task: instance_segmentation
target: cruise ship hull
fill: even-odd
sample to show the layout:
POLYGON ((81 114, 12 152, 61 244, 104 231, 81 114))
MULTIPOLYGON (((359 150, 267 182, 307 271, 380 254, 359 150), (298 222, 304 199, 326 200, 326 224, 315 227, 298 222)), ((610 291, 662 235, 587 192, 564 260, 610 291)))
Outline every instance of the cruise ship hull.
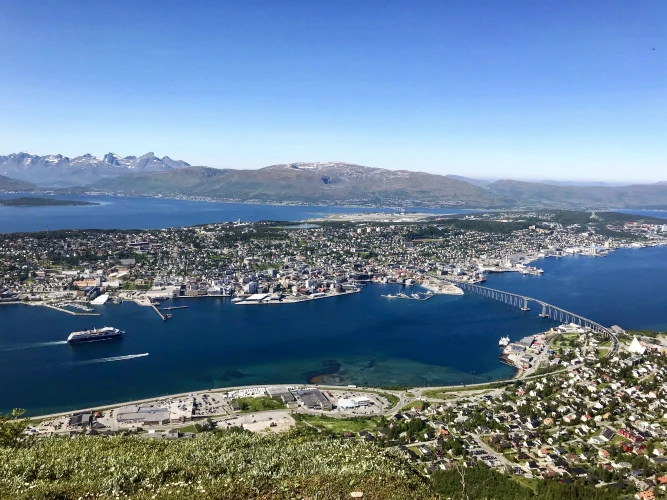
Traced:
POLYGON ((121 333, 117 334, 107 335, 101 338, 79 338, 68 340, 67 339, 67 343, 72 344, 77 343, 92 342, 110 340, 123 337, 123 334, 121 333))

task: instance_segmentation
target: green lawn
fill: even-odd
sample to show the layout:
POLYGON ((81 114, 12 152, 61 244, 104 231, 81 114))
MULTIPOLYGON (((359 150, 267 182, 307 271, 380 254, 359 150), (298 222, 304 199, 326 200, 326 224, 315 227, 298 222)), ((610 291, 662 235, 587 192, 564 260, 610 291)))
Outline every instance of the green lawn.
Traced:
POLYGON ((515 481, 520 484, 533 490, 534 491, 536 491, 538 482, 539 482, 539 479, 526 479, 525 477, 521 476, 513 476, 512 475, 511 480, 515 481))
POLYGON ((599 359, 603 358, 607 356, 610 350, 610 348, 600 347, 602 348, 599 347, 597 352, 596 355, 598 359, 599 359))
POLYGON ((327 430, 339 434, 346 432, 351 432, 356 433, 362 430, 367 430, 372 431, 379 428, 379 419, 375 418, 362 418, 340 419, 326 416, 298 414, 294 416, 297 421, 305 422, 322 430, 327 430))
MULTIPOLYGON (((428 397, 427 394, 432 393, 448 393, 482 391, 490 392, 490 390, 495 389, 503 388, 516 382, 512 379, 507 379, 476 386, 467 386, 465 385, 448 387, 438 388, 423 392, 422 394, 428 397)), ((480 393, 475 392, 475 396, 480 393)))
POLYGON ((283 409, 286 407, 282 402, 267 396, 263 396, 255 398, 253 397, 239 398, 235 399, 231 402, 236 402, 244 413, 270 410, 283 409))
POLYGON ((391 407, 393 407, 398 403, 399 399, 398 397, 392 394, 386 393, 381 393, 380 395, 385 397, 388 401, 390 403, 391 407))
POLYGON ((181 428, 179 429, 177 429, 181 432, 189 432, 196 433, 198 432, 194 424, 181 428))
POLYGON ((438 390, 425 390, 427 391, 423 391, 422 395, 427 398, 440 399, 452 399, 457 397, 444 391, 438 390))

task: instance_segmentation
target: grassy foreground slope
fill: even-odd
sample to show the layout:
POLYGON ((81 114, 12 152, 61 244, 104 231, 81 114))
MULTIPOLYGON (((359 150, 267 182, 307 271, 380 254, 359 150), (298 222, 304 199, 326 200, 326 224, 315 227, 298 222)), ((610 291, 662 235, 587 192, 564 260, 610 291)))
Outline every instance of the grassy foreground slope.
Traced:
POLYGON ((25 447, 0 447, 0 498, 33 499, 61 499, 129 497, 139 499, 234 498, 281 499, 304 498, 321 499, 349 498, 351 491, 363 491, 365 499, 411 498, 418 499, 431 498, 429 485, 408 464, 389 450, 356 441, 346 441, 291 432, 283 435, 261 435, 244 432, 223 432, 212 434, 204 434, 192 440, 156 440, 137 437, 90 437, 73 439, 53 438, 36 441, 25 447))

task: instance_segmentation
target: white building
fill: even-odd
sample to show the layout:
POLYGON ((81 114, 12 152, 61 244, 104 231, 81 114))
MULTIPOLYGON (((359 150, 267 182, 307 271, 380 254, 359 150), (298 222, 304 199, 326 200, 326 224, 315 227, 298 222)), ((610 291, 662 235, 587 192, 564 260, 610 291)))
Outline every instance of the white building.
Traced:
POLYGON ((637 354, 642 355, 645 353, 646 349, 639 341, 636 336, 635 336, 628 349, 629 352, 637 354))

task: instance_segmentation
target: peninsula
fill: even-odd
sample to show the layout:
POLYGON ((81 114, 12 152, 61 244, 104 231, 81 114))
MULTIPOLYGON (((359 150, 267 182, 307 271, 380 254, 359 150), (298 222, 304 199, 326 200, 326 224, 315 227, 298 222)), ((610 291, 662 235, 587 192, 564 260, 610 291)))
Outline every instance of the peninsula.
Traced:
POLYGON ((30 207, 53 206, 80 206, 101 205, 98 203, 75 200, 66 200, 50 198, 32 197, 18 197, 20 198, 0 199, 0 206, 19 207, 30 207))
MULTIPOLYGON (((667 227, 661 219, 610 212, 508 211, 405 221, 357 218, 319 221, 306 227, 278 222, 230 222, 157 230, 68 230, 0 235, 0 302, 51 306, 72 314, 90 314, 107 301, 131 300, 154 309, 164 321, 188 306, 163 307, 156 302, 178 296, 194 300, 227 295, 242 304, 303 304, 315 299, 346 296, 349 301, 369 281, 403 286, 405 291, 385 299, 425 300, 435 294, 475 293, 527 310, 530 304, 542 306, 542 314, 562 324, 506 344, 501 360, 517 368, 516 378, 469 386, 407 387, 334 386, 295 380, 291 385, 273 384, 209 389, 73 411, 24 420, 20 411, 0 419, 0 495, 18 498, 50 497, 57 492, 64 498, 132 496, 138 498, 186 498, 205 493, 212 497, 230 497, 312 498, 326 486, 334 498, 446 498, 458 495, 461 475, 480 484, 469 488, 471 498, 503 498, 498 491, 509 491, 507 498, 618 498, 654 490, 667 481, 666 438, 661 426, 666 407, 667 338, 655 332, 627 332, 618 326, 604 326, 553 305, 483 286, 488 273, 507 272, 540 276, 535 259, 578 255, 595 258, 625 247, 637 248, 667 244, 667 227), (38 459, 45 480, 31 471, 38 459), (407 292, 419 283, 429 292, 407 292), (62 458, 73 467, 61 474, 62 458), (132 463, 132 477, 128 476, 126 463, 132 463), (276 469, 261 468, 271 460, 276 469)), ((145 359, 148 353, 93 360, 145 359)), ((327 383, 326 373, 308 379, 327 383)), ((257 308, 237 308, 253 315, 257 308)))
POLYGON ((237 221, 163 230, 59 230, 46 233, 14 233, 0 235, 0 272, 4 275, 1 301, 20 300, 34 304, 60 305, 74 301, 90 301, 105 293, 111 300, 132 300, 147 306, 158 300, 178 297, 235 296, 235 303, 292 303, 356 292, 360 283, 371 281, 407 285, 420 284, 434 293, 459 294, 451 278, 463 283, 483 283, 486 274, 498 272, 542 273, 530 263, 544 257, 580 254, 599 257, 621 247, 638 247, 667 243, 667 225, 662 219, 611 212, 542 211, 538 212, 508 211, 454 216, 432 216, 421 219, 348 217, 319 221, 304 227, 277 222, 242 223, 237 221), (15 252, 19 241, 23 251, 15 252))

